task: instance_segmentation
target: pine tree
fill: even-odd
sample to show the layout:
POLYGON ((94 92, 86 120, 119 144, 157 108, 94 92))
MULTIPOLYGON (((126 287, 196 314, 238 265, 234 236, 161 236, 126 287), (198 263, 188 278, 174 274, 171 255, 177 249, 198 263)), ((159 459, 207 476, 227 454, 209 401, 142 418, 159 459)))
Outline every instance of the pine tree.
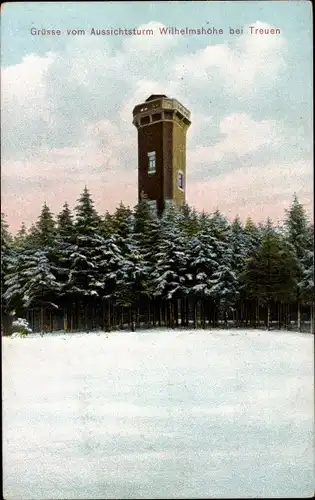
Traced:
POLYGON ((9 310, 8 306, 8 302, 5 295, 7 288, 6 284, 6 280, 8 273, 8 264, 13 254, 12 243, 12 239, 6 219, 5 215, 1 212, 1 329, 4 333, 8 333, 10 326, 10 318, 8 315, 9 310))
POLYGON ((118 243, 117 237, 113 235, 106 238, 95 236, 95 245, 94 249, 95 253, 95 258, 90 262, 94 264, 93 272, 91 272, 89 279, 90 281, 91 295, 97 295, 103 299, 115 302, 117 289, 117 285, 119 277, 122 272, 122 268, 124 261, 118 243))
POLYGON ((244 233, 246 244, 247 252, 247 256, 250 256, 254 250, 258 248, 260 244, 261 240, 261 234, 259 230, 259 229, 254 222, 251 217, 248 217, 245 223, 244 229, 244 233))
POLYGON ((48 307, 57 307, 55 303, 55 299, 60 290, 60 285, 52 271, 48 256, 47 255, 47 250, 27 249, 17 253, 10 258, 8 264, 8 271, 5 282, 6 286, 4 297, 7 301, 11 310, 22 310, 31 307, 41 307, 41 329, 43 332, 44 324, 44 309, 48 307))
POLYGON ((149 273, 148 263, 144 261, 144 256, 140 248, 139 243, 132 232, 125 241, 121 264, 117 276, 117 290, 116 292, 117 304, 123 307, 133 307, 143 298, 147 298, 150 294, 151 289, 149 285, 148 277, 149 273))
POLYGON ((37 249, 41 247, 41 244, 38 232, 38 230, 35 223, 33 223, 28 230, 27 233, 25 241, 25 247, 30 248, 37 248, 37 249))
POLYGON ((54 242, 56 236, 55 223, 53 216, 49 208, 45 202, 44 204, 36 225, 36 237, 38 244, 42 247, 46 247, 51 246, 54 242))
POLYGON ((118 236, 124 239, 128 238, 132 231, 133 225, 133 215, 131 209, 127 207, 121 202, 113 215, 112 220, 112 224, 113 232, 118 236))
POLYGON ((290 209, 286 210, 285 226, 287 230, 287 236, 288 240, 294 248, 297 256, 299 260, 303 260, 304 256, 305 249, 307 245, 308 235, 308 218, 305 211, 303 205, 299 203, 299 202, 295 193, 290 209))
POLYGON ((170 207, 163 216, 161 224, 161 241, 158 252, 156 256, 157 260, 152 276, 153 282, 154 296, 159 297, 165 300, 170 300, 178 298, 184 298, 187 294, 187 265, 186 242, 179 226, 178 220, 176 220, 178 213, 170 207))
POLYGON ((297 305, 297 319, 298 329, 301 330, 301 302, 303 299, 300 283, 302 282, 303 270, 303 262, 305 261, 308 245, 308 219, 304 207, 299 202, 296 194, 294 194, 292 203, 290 207, 286 212, 286 217, 284 222, 286 230, 287 239, 293 248, 299 263, 298 273, 295 288, 295 293, 297 305))
POLYGON ((71 212, 71 211, 67 202, 65 202, 62 211, 58 214, 57 219, 57 234, 59 238, 66 239, 72 238, 74 233, 74 229, 73 218, 71 212))
MULTIPOLYGON (((194 307, 194 324, 196 327, 197 313, 196 307, 201 301, 202 309, 202 323, 205 327, 206 316, 206 308, 211 310, 211 314, 214 315, 214 311, 217 307, 216 298, 212 291, 214 284, 212 280, 219 268, 220 259, 222 259, 224 246, 217 235, 223 236, 216 226, 216 236, 213 235, 214 224, 209 216, 203 213, 200 218, 199 222, 200 228, 199 233, 188 242, 187 250, 188 258, 188 275, 187 273, 189 293, 193 299, 194 307)), ((217 318, 212 317, 214 323, 217 318)))
POLYGON ((300 295, 303 301, 304 302, 309 305, 310 309, 311 329, 311 333, 313 334, 315 329, 314 326, 314 259, 314 225, 309 225, 308 227, 306 243, 306 247, 304 252, 304 256, 301 261, 300 275, 298 284, 300 295))
POLYGON ((113 235, 115 231, 114 230, 114 216, 112 215, 107 211, 105 214, 105 216, 101 219, 99 228, 100 234, 101 236, 105 237, 105 238, 113 235))
POLYGON ((94 207, 94 203, 88 190, 86 186, 85 186, 84 190, 79 199, 78 204, 75 209, 76 215, 75 227, 77 234, 82 235, 91 235, 99 232, 101 219, 94 207))
POLYGON ((244 230, 241 222, 239 217, 237 216, 234 220, 231 225, 230 244, 232 251, 232 267, 238 277, 244 269, 245 264, 245 260, 247 253, 246 242, 244 234, 244 230))
POLYGON ((209 229, 214 238, 215 238, 221 241, 227 241, 230 235, 230 231, 231 231, 230 225, 226 217, 222 215, 220 211, 217 209, 212 215, 209 219, 209 229))
POLYGON ((197 235, 199 228, 198 214, 195 210, 191 208, 188 204, 184 204, 180 209, 179 214, 179 224, 184 236, 188 239, 193 237, 197 235))
POLYGON ((292 291, 296 283, 297 267, 297 260, 290 247, 274 230, 269 220, 266 225, 264 235, 261 244, 253 253, 247 264, 246 268, 242 276, 242 280, 247 295, 254 298, 267 306, 267 327, 270 328, 270 310, 272 302, 281 302, 288 303, 292 298, 292 291))
POLYGON ((153 286, 151 278, 152 273, 157 261, 157 256, 162 238, 161 233, 161 222, 155 211, 152 210, 146 199, 142 199, 135 208, 134 213, 133 238, 135 241, 141 256, 141 260, 143 267, 143 271, 146 275, 143 282, 143 286, 147 294, 150 284, 153 292, 153 286))
POLYGON ((216 303, 224 317, 225 323, 227 323, 227 316, 229 311, 232 310, 235 300, 240 296, 239 287, 239 281, 237 276, 232 267, 233 259, 233 253, 231 248, 226 244, 224 244, 225 248, 221 259, 219 260, 219 264, 216 270, 214 270, 212 277, 210 281, 211 289, 209 296, 213 298, 216 302, 216 303))
POLYGON ((20 230, 19 230, 14 238, 14 246, 16 247, 20 247, 24 248, 26 246, 27 238, 27 229, 24 222, 22 222, 20 230))
POLYGON ((57 217, 57 223, 56 240, 54 246, 54 250, 51 254, 51 267, 60 285, 60 288, 58 298, 58 304, 63 308, 64 314, 64 329, 68 330, 68 319, 71 323, 71 319, 68 316, 68 312, 71 307, 73 298, 69 291, 69 277, 73 259, 72 257, 77 248, 75 240, 74 225, 72 213, 67 202, 65 202, 61 211, 57 217))

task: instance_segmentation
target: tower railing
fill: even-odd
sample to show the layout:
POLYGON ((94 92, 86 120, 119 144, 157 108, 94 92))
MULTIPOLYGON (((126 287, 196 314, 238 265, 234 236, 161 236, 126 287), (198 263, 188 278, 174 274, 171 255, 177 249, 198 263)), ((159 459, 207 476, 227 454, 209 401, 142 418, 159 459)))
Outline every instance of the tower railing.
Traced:
POLYGON ((190 115, 191 115, 190 111, 181 104, 176 99, 166 98, 159 98, 136 106, 133 111, 133 115, 134 117, 138 116, 142 117, 151 114, 153 111, 156 112, 164 110, 168 110, 177 111, 190 121, 190 115))

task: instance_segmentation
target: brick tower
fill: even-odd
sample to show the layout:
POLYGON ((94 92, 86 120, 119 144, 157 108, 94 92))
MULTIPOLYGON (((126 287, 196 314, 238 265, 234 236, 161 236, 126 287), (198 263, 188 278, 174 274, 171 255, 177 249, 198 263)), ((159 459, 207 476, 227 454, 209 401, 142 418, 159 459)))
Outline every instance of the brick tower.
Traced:
POLYGON ((187 130, 191 123, 189 111, 175 99, 171 99, 164 95, 157 95, 153 94, 142 104, 136 105, 133 111, 133 124, 138 128, 138 191, 139 201, 144 195, 157 210, 160 215, 168 202, 174 202, 178 205, 185 203, 186 178, 186 136, 187 130))

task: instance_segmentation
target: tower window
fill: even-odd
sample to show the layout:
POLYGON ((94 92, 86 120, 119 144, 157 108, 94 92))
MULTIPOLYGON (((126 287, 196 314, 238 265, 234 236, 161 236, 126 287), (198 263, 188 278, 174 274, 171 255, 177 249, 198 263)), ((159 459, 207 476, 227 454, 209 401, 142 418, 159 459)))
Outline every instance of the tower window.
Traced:
POLYGON ((178 188, 182 190, 184 190, 184 176, 183 172, 179 171, 178 174, 178 188))
POLYGON ((156 173, 156 152, 154 151, 152 152, 148 152, 148 174, 150 174, 151 175, 156 173))

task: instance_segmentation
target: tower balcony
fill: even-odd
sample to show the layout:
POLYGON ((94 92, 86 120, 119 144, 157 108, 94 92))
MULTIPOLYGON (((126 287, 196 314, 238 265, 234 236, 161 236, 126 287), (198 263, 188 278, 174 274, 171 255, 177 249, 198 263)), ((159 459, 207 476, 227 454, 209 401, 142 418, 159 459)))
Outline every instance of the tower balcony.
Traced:
POLYGON ((191 112, 181 104, 178 100, 162 95, 152 95, 143 103, 136 106, 133 110, 133 124, 138 128, 145 126, 157 121, 171 121, 176 119, 176 121, 182 122, 186 129, 189 127, 191 123, 190 118, 191 112))

